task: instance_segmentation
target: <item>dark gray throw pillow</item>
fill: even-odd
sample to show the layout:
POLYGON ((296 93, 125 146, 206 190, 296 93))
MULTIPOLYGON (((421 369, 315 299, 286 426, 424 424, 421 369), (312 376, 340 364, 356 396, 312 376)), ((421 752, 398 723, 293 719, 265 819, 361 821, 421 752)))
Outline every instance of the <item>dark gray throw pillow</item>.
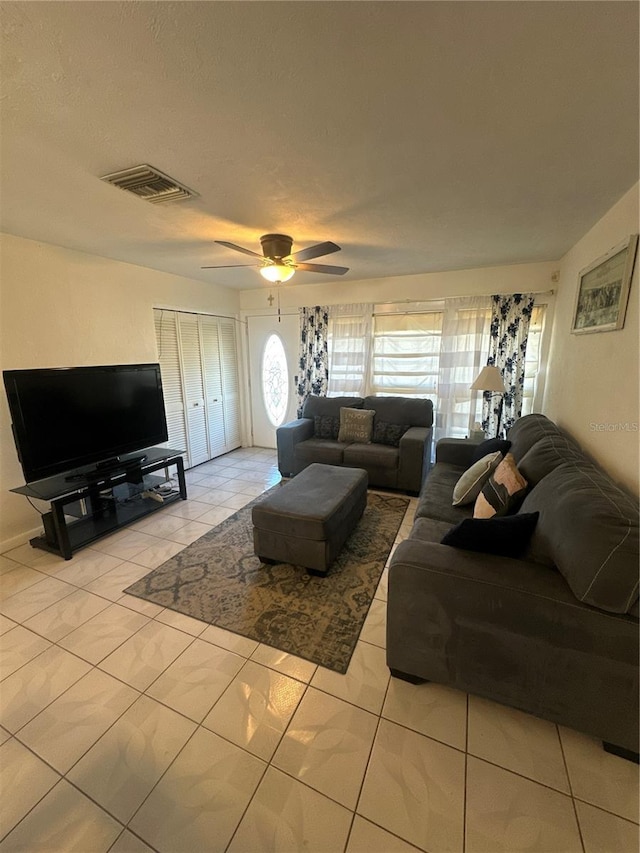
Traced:
POLYGON ((410 425, 403 425, 375 420, 372 440, 374 443, 379 443, 395 447, 399 447, 400 440, 404 434, 410 427, 410 425))
POLYGON ((337 440, 340 426, 340 418, 331 416, 314 416, 314 437, 319 438, 333 440, 337 440))
POLYGON ((535 529, 539 516, 539 511, 486 519, 469 518, 465 519, 446 533, 440 543, 462 549, 510 557, 519 557, 525 552, 535 529))
POLYGON ((473 453, 471 464, 473 464, 487 455, 498 451, 504 455, 508 452, 511 446, 511 442, 510 441, 497 438, 493 438, 481 442, 475 449, 473 453))

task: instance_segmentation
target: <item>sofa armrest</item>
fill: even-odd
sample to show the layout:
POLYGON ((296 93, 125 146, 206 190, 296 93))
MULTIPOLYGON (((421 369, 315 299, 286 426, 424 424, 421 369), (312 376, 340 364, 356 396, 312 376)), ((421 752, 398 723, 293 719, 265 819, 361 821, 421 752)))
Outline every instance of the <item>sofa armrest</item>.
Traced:
POLYGON ((467 469, 471 464, 471 460, 478 443, 465 439, 443 438, 436 443, 436 462, 443 462, 459 466, 467 469))
POLYGON ((278 467, 281 474, 288 477, 293 475, 294 470, 294 453, 296 444, 312 437, 314 433, 314 421, 308 418, 301 418, 278 427, 276 431, 276 437, 278 460, 278 467))
POLYGON ((559 572, 525 560, 494 556, 410 538, 397 546, 389 566, 387 615, 387 665, 394 670, 477 694, 577 729, 637 752, 638 676, 637 620, 627 615, 612 614, 578 602, 559 572))
POLYGON ((409 428, 401 437, 399 445, 398 480, 398 488, 408 492, 419 493, 430 464, 432 433, 432 427, 414 427, 409 428))

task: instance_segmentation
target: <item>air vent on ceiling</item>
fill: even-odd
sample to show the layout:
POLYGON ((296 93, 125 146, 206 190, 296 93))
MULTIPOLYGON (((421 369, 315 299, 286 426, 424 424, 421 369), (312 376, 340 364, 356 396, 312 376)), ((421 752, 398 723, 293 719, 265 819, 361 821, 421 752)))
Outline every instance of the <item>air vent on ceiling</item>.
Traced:
POLYGON ((134 194, 143 199, 153 203, 162 203, 195 197, 197 194, 153 167, 145 164, 139 166, 102 176, 102 180, 134 194))

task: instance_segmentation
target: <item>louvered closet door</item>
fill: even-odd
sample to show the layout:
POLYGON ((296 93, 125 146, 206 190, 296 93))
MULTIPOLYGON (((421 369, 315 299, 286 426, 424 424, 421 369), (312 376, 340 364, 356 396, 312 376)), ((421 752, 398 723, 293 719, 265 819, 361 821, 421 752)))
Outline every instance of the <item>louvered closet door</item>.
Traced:
POLYGON ((168 440, 164 446, 181 451, 186 454, 188 449, 181 377, 180 362, 175 312, 154 309, 154 320, 158 353, 158 361, 160 365, 168 433, 168 440))
POLYGON ((184 393, 189 452, 189 460, 191 467, 209 459, 206 423, 205 398, 198 317, 196 315, 179 313, 178 318, 178 334, 182 368, 182 381, 184 393))
POLYGON ((237 354, 236 331, 236 325, 234 320, 221 319, 219 322, 220 336, 221 363, 224 421, 226 444, 226 450, 229 451, 241 446, 240 384, 237 354))
POLYGON ((221 371, 219 323, 215 318, 205 317, 199 317, 204 370, 204 381, 206 405, 207 431, 209 442, 210 459, 227 452, 225 433, 223 393, 221 371))

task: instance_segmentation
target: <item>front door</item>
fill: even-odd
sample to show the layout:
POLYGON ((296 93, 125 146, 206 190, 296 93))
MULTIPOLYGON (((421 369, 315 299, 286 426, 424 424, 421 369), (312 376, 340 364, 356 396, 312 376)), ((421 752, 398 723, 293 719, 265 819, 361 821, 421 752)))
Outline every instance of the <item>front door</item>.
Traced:
POLYGON ((299 337, 299 319, 297 314, 282 314, 279 322, 276 316, 252 316, 248 317, 249 362, 251 381, 251 410, 253 445, 261 447, 276 448, 276 427, 296 417, 297 402, 294 385, 294 377, 297 372, 299 337))

